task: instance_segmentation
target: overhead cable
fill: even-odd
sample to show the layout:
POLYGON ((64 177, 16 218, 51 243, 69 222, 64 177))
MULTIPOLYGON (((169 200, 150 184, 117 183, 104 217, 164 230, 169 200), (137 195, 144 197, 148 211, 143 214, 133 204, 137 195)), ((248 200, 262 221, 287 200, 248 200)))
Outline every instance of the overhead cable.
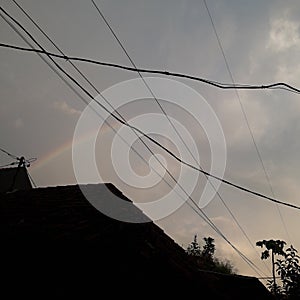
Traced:
POLYGON ((106 62, 101 61, 87 58, 71 56, 67 55, 63 55, 51 52, 44 50, 13 45, 5 43, 0 43, 0 47, 13 49, 28 52, 34 52, 47 55, 61 59, 67 60, 78 61, 92 64, 121 69, 128 71, 161 75, 187 79, 200 82, 222 89, 230 89, 253 90, 278 89, 299 94, 300 93, 300 89, 293 86, 284 82, 278 82, 267 84, 256 85, 250 84, 241 84, 235 83, 235 85, 228 83, 224 83, 182 73, 168 71, 166 70, 160 70, 141 68, 136 68, 118 64, 106 62))
MULTIPOLYGON (((87 95, 93 99, 93 96, 83 87, 69 74, 61 67, 54 61, 53 62, 59 70, 63 72, 67 77, 84 91, 87 95)), ((23 31, 25 31, 27 35, 29 35, 31 39, 41 47, 40 45, 34 38, 21 24, 2 9, 1 10, 8 16, 17 24, 21 27, 23 31)), ((115 119, 120 120, 121 123, 129 127, 138 131, 138 129, 132 126, 121 120, 116 116, 111 113, 115 119)), ((246 259, 246 261, 251 267, 255 266, 255 264, 248 259, 247 259, 245 255, 241 254, 240 254, 242 258, 246 259)), ((239 253, 242 253, 228 240, 227 240, 230 245, 239 253)), ((107 108, 97 101, 96 101, 101 107, 107 111, 107 108)), ((208 217, 209 221, 209 225, 213 224, 213 229, 217 228, 212 222, 208 217)), ((147 135, 143 134, 143 136, 148 137, 147 135)), ((220 232, 219 230, 216 232, 220 232)), ((199 209, 198 205, 197 208, 199 209)), ((223 237, 222 233, 221 236, 223 237)), ((204 213, 203 210, 202 213, 204 213)), ((255 269, 254 270, 257 272, 255 269)))

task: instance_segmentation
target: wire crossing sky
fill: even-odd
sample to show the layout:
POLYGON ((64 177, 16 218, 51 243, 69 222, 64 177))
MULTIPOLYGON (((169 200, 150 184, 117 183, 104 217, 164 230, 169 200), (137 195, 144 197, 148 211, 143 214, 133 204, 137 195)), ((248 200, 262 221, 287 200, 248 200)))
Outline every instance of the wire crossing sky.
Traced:
MULTIPOLYGON (((258 267, 238 249, 230 242, 215 224, 211 220, 205 213, 201 208, 199 208, 195 201, 191 197, 191 196, 186 193, 184 189, 180 186, 195 206, 196 207, 191 207, 197 214, 202 219, 209 224, 216 233, 220 235, 241 257, 249 266, 251 268, 260 276, 261 274, 257 271, 261 269, 258 267)), ((30 37, 32 41, 36 44, 43 50, 45 50, 36 39, 14 18, 4 10, 1 8, 5 15, 7 16, 16 24, 30 37)), ((84 91, 89 97, 93 99, 93 97, 71 76, 62 68, 55 62, 54 62, 52 58, 48 56, 55 66, 84 91)), ((24 41, 30 45, 30 44, 22 34, 8 21, 1 15, 16 32, 17 34, 21 36, 24 41)), ((31 176, 30 177, 30 178, 33 183, 35 187, 36 185, 31 176)), ((96 102, 103 108, 105 108, 97 100, 96 102)), ((129 125, 124 121, 123 121, 124 125, 129 125)), ((175 178, 169 173, 173 179, 175 178)), ((153 155, 155 154, 151 151, 150 151, 153 155)), ((175 180, 178 185, 180 184, 175 180)), ((115 117, 114 114, 110 113, 115 117)))
MULTIPOLYGON (((73 1, 65 0, 56 5, 43 0, 34 4, 24 1, 21 7, 16 0, 2 5, 41 43, 43 49, 35 49, 17 36, 3 20, 0 32, 1 61, 0 86, 1 101, 0 106, 1 124, 0 128, 3 148, 26 157, 39 157, 28 170, 37 185, 42 186, 71 184, 75 182, 71 161, 70 143, 77 120, 94 92, 98 94, 117 83, 134 78, 139 74, 168 77, 182 80, 205 97, 217 114, 223 127, 228 149, 226 171, 222 183, 220 190, 223 199, 228 208, 214 200, 203 210, 212 223, 199 217, 200 211, 194 206, 195 214, 184 207, 159 223, 180 245, 187 245, 195 234, 215 237, 220 257, 227 257, 237 263, 242 274, 257 274, 238 256, 233 256, 231 247, 214 229, 220 229, 223 235, 257 266, 262 264, 248 243, 270 238, 289 240, 288 235, 294 238, 292 245, 299 248, 300 242, 297 237, 299 200, 298 202, 300 169, 299 158, 300 144, 298 140, 300 124, 300 108, 298 99, 300 48, 299 20, 300 6, 296 1, 270 1, 233 4, 214 0, 209 2, 209 10, 227 62, 227 68, 216 42, 205 6, 191 1, 111 1, 101 1, 101 9, 134 64, 128 67, 128 58, 117 44, 106 26, 99 26, 99 14, 93 5, 86 5, 77 0, 73 1), (253 143, 249 137, 249 130, 241 113, 237 108, 231 92, 239 90, 252 134, 255 139, 272 187, 271 191, 265 174, 260 174, 262 166, 253 150, 253 143), (281 216, 276 213, 274 203, 279 206, 288 234, 282 231, 281 216), (228 69, 235 76, 231 83, 226 82, 228 69), (39 60, 27 53, 36 52, 44 61, 39 60), (32 23, 20 8, 29 13, 32 23), (238 223, 246 234, 241 234, 238 223), (49 66, 55 73, 49 72, 49 66)), ((142 138, 151 149, 159 149, 172 161, 211 178, 215 175, 208 170, 209 152, 199 136, 199 144, 201 148, 201 164, 181 161, 172 148, 151 136, 142 138)), ((113 111, 113 128, 122 124, 140 135, 144 134, 128 125, 133 112, 140 113, 149 108, 136 106, 132 111, 122 110, 113 111)), ((129 189, 108 172, 106 181, 113 181, 131 198, 144 198, 143 192, 129 189)), ((0 166, 10 166, 14 159, 2 152, 0 166)), ((147 159, 143 151, 139 160, 147 159)))
MULTIPOLYGON (((142 134, 149 140, 164 150, 171 156, 181 163, 189 167, 202 173, 207 176, 211 177, 223 182, 224 183, 241 190, 245 192, 247 192, 259 197, 269 200, 275 203, 287 206, 292 208, 299 209, 300 209, 300 206, 295 205, 269 197, 258 192, 253 191, 244 187, 240 186, 229 181, 218 177, 205 171, 200 169, 200 168, 186 162, 182 160, 169 150, 161 145, 155 140, 149 136, 148 136, 142 132, 137 128, 136 128, 125 122, 118 117, 112 113, 112 116, 121 123, 126 126, 131 127, 136 131, 142 134)), ((50 56, 55 56, 50 53, 44 50, 35 50, 32 52, 43 53, 50 56)), ((75 60, 72 58, 70 58, 66 56, 59 56, 59 58, 62 58, 70 60, 75 60)), ((104 106, 103 109, 105 109, 104 106)))
POLYGON ((91 59, 79 57, 70 56, 66 55, 61 55, 43 50, 32 48, 21 47, 19 46, 0 43, 0 47, 9 48, 22 51, 29 52, 34 52, 48 55, 52 57, 58 58, 70 61, 77 61, 89 63, 102 66, 115 68, 122 69, 128 71, 143 73, 156 74, 175 77, 189 79, 194 81, 198 81, 212 86, 217 88, 224 89, 230 89, 253 90, 259 90, 274 89, 285 90, 291 92, 300 93, 300 89, 284 82, 278 82, 267 84, 256 85, 244 84, 235 84, 225 83, 214 81, 207 79, 186 74, 160 70, 138 68, 115 64, 113 63, 103 62, 91 59))
MULTIPOLYGON (((271 184, 270 178, 265 166, 263 159, 260 152, 255 138, 248 119, 247 114, 244 107, 240 96, 238 90, 234 89, 236 95, 241 109, 242 114, 244 118, 256 152, 260 163, 261 163, 262 169, 265 175, 266 180, 269 186, 271 194, 272 194, 273 198, 277 198, 275 196, 274 190, 271 184)), ((208 6, 206 2, 206 0, 203 0, 205 6, 207 10, 216 38, 223 57, 224 59, 225 65, 233 85, 235 86, 235 81, 232 73, 229 66, 221 41, 214 23, 213 18, 211 14, 208 6)), ((291 245, 291 239, 285 222, 279 207, 278 203, 275 204, 286 234, 288 238, 288 241, 291 245)))
MULTIPOLYGON (((193 159, 194 163, 203 171, 203 169, 201 165, 192 152, 189 148, 187 144, 171 120, 163 107, 160 103, 142 75, 139 71, 137 71, 145 86, 152 96, 174 131, 184 145, 185 149, 186 149, 193 159)), ((217 196, 220 200, 233 219, 236 224, 249 243, 252 248, 257 251, 254 246, 254 244, 251 240, 227 204, 226 204, 218 190, 211 182, 209 176, 205 175, 206 178, 214 190, 217 196)), ((117 35, 99 7, 94 0, 91 0, 102 19, 105 23, 123 51, 128 58, 134 68, 137 70, 137 67, 133 60, 117 35)), ((169 173, 168 169, 163 166, 159 159, 158 160, 153 152, 151 152, 163 167, 177 184, 179 184, 174 177, 169 173)), ((192 198, 185 192, 188 197, 196 207, 198 206, 192 198)), ((204 213, 201 209, 201 213, 204 214, 204 213)), ((216 231, 219 231, 218 227, 216 231)), ((273 196, 275 198, 274 193, 273 196)), ((210 222, 209 218, 208 219, 210 222)))

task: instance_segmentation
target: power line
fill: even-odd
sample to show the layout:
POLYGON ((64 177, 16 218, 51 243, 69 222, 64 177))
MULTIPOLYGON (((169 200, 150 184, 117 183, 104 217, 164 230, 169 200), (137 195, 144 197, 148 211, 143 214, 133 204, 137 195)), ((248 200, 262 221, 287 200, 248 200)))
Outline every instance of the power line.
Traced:
MULTIPOLYGON (((16 2, 18 1, 13 0, 13 1, 17 6, 29 19, 50 42, 62 55, 66 55, 63 52, 53 41, 46 33, 21 6, 16 2)), ((117 111, 115 109, 109 102, 101 93, 77 67, 70 61, 69 61, 71 64, 76 70, 96 91, 114 111, 116 111, 119 116, 125 121, 126 121, 121 114, 117 111)), ((134 66, 135 67, 136 67, 134 63, 125 49, 104 17, 101 12, 100 10, 99 12, 109 27, 128 57, 134 66)), ((149 147, 140 137, 136 132, 137 131, 133 131, 145 146, 156 159, 160 164, 160 165, 164 167, 160 160, 159 160, 153 152, 149 147)), ((165 168, 168 174, 174 181, 174 182, 178 184, 178 183, 172 174, 165 168)), ((147 166, 147 163, 143 157, 138 153, 135 151, 139 156, 139 157, 143 159, 147 166)), ((171 189, 173 187, 169 185, 171 189)), ((99 10, 97 6, 95 7, 99 10)), ((142 78, 143 78, 140 73, 139 73, 142 78)), ((129 146, 131 145, 126 144, 129 146)))
MULTIPOLYGON (((62 55, 66 55, 63 52, 53 41, 45 32, 33 19, 17 2, 18 1, 13 0, 14 2, 18 7, 30 20, 39 30, 62 55)), ((101 16, 109 28, 111 32, 117 40, 119 44, 134 67, 137 68, 137 67, 131 58, 119 39, 106 19, 94 1, 93 2, 93 3, 101 16)), ((140 72, 139 74, 143 81, 145 85, 154 97, 156 101, 160 108, 166 116, 173 127, 185 145, 186 147, 193 157, 195 161, 197 161, 196 160, 193 155, 188 148, 185 142, 179 134, 173 124, 169 119, 161 105, 158 101, 153 92, 147 84, 141 74, 140 72)), ((115 111, 114 107, 111 106, 111 105, 103 96, 97 89, 87 78, 71 61, 69 61, 72 65, 86 80, 102 97, 105 101, 105 102, 109 104, 111 108, 115 111)), ((134 132, 137 136, 142 142, 145 146, 156 159, 159 163, 161 165, 164 167, 161 162, 151 150, 145 142, 141 139, 140 138, 135 131, 134 132)), ((167 170, 166 170, 169 176, 176 182, 176 180, 171 173, 167 170)), ((117 112, 120 117, 125 121, 125 119, 117 112)))
MULTIPOLYGON (((68 81, 66 81, 64 77, 45 59, 41 53, 37 52, 36 52, 39 56, 57 76, 59 76, 62 81, 73 91, 76 95, 84 101, 86 101, 85 103, 88 105, 89 104, 75 88, 71 85, 70 85, 68 81)), ((23 40, 26 43, 33 49, 34 49, 33 45, 23 36, 21 34, 19 30, 10 22, 0 13, 2 18, 8 23, 11 27, 23 40)), ((3 9, 1 8, 0 8, 1 11, 3 9)), ((46 54, 45 52, 44 54, 46 54)))
MULTIPOLYGON (((257 279, 273 279, 273 276, 268 276, 266 277, 257 277, 257 279)), ((275 276, 275 278, 282 278, 279 276, 275 276)))
MULTIPOLYGON (((60 52, 61 54, 65 56, 63 52, 58 48, 56 44, 54 44, 52 40, 49 37, 38 25, 22 8, 22 7, 13 0, 15 3, 26 15, 38 28, 48 39, 60 52)), ((253 245, 252 244, 249 238, 242 227, 241 226, 224 201, 221 199, 226 208, 237 224, 238 226, 244 234, 251 245, 253 245)), ((99 93, 99 92, 95 87, 83 74, 74 64, 72 64, 75 69, 82 75, 95 90, 99 93)), ((216 191, 219 197, 221 198, 221 197, 218 191, 216 191)), ((121 45, 124 50, 126 51, 124 47, 121 45)), ((137 69, 135 65, 134 65, 136 69, 137 69)), ((215 189, 214 185, 213 188, 215 189)), ((132 61, 131 58, 130 61, 132 61)))
MULTIPOLYGON (((169 118, 164 109, 145 80, 140 72, 138 73, 144 84, 149 91, 152 96, 155 100, 159 107, 170 123, 175 131, 195 161, 199 166, 202 169, 201 167, 181 136, 172 122, 169 118)), ((118 37, 100 9, 93 0, 91 0, 100 15, 117 41, 118 43, 135 69, 137 69, 136 65, 119 38, 118 37)), ((167 172, 174 182, 180 186, 180 187, 185 193, 191 201, 197 208, 199 211, 199 207, 187 192, 183 188, 169 171, 161 162, 152 151, 144 141, 139 137, 135 131, 133 131, 159 163, 167 172)), ((252 247, 254 247, 249 238, 230 210, 221 197, 219 193, 216 189, 212 184, 207 176, 205 175, 207 179, 213 187, 218 195, 229 212, 234 219, 238 226, 244 234, 252 247)), ((206 222, 210 223, 210 226, 230 244, 236 251, 240 251, 233 246, 230 242, 220 231, 203 211, 200 209, 203 216, 204 214, 205 219, 201 216, 206 222)), ((90 85, 101 95, 105 102, 109 104, 114 111, 116 110, 111 106, 105 98, 90 82, 87 78, 83 75, 90 85)), ((51 39, 46 35, 46 36, 55 47, 64 55, 61 50, 57 47, 51 39)), ((119 116, 124 120, 126 120, 122 116, 118 113, 119 116)), ((193 209, 194 209, 189 203, 187 204, 193 209)), ((78 70, 81 75, 83 74, 76 68, 77 72, 78 70)), ((36 25, 37 25, 34 21, 30 18, 34 23, 36 25)), ((240 255, 244 255, 240 252, 239 253, 240 255)), ((45 32, 41 32, 45 35, 45 32)), ((248 260, 246 256, 244 258, 248 260)), ((40 30, 42 28, 38 27, 40 30)), ((16 2, 15 0, 12 1, 16 2)))
MULTIPOLYGON (((82 97, 83 96, 76 91, 73 87, 46 59, 39 53, 37 53, 42 60, 56 73, 59 77, 76 95, 87 105, 89 105, 89 104, 86 99, 82 97)), ((32 44, 27 40, 15 26, 10 22, 0 13, 1 17, 7 22, 9 26, 11 26, 14 31, 33 49, 34 48, 32 44)), ((133 151, 148 165, 148 164, 144 158, 137 152, 136 152, 134 147, 132 147, 133 151)), ((109 126, 110 126, 113 131, 117 134, 119 133, 105 120, 103 121, 109 126)), ((2 149, 0 149, 3 152, 11 156, 13 154, 10 154, 6 151, 2 149)), ((120 136, 125 143, 130 147, 126 140, 125 140, 120 136)), ((98 116, 102 118, 101 114, 100 116, 94 109, 94 111, 98 116)), ((160 174, 154 170, 158 175, 160 174)), ((48 36, 49 40, 51 39, 48 36)), ((25 14, 29 17, 29 15, 25 14)), ((114 110, 113 106, 112 109, 114 110)), ((44 31, 43 32, 45 35, 44 31)), ((16 164, 18 163, 13 163, 16 164)))
MULTIPOLYGON (((197 208, 201 210, 202 214, 204 214, 209 221, 208 224, 227 241, 236 251, 249 265, 250 266, 255 266, 255 264, 253 263, 244 255, 227 239, 213 223, 197 205, 197 208)), ((83 87, 69 74, 61 67, 54 61, 52 60, 53 62, 56 66, 60 70, 70 79, 77 85, 90 97, 92 97, 92 95, 83 87)), ((1 10, 15 22, 18 26, 22 28, 22 30, 26 32, 26 34, 30 36, 30 37, 38 46, 42 48, 42 47, 26 29, 16 20, 1 8, 1 10)), ((96 101, 98 105, 100 105, 103 109, 107 110, 102 104, 97 101, 96 101)), ((201 216, 199 213, 198 211, 198 215, 201 216)), ((10 22, 8 22, 9 24, 10 26, 10 22)), ((257 272, 255 269, 253 270, 257 272)), ((109 126, 112 128, 114 127, 109 126)), ((3 18, 2 14, 1 15, 3 18)))
MULTIPOLYGON (((17 6, 29 19, 39 30, 48 40, 62 55, 66 55, 63 52, 57 45, 37 23, 33 19, 21 6, 21 5, 16 2, 18 1, 13 0, 13 1, 17 6)), ((107 104, 111 107, 113 111, 115 111, 122 120, 126 122, 126 121, 122 115, 117 111, 115 109, 109 102, 95 86, 84 74, 84 73, 69 60, 70 63, 74 68, 93 88, 97 93, 101 95, 101 96, 107 104)), ((145 146, 161 165, 164 167, 163 165, 146 143, 140 137, 136 132, 137 131, 133 131, 141 142, 142 142, 145 146)), ((146 160, 136 151, 134 152, 144 161, 146 165, 148 165, 146 160)), ((166 170, 171 178, 176 182, 176 180, 170 172, 166 169, 166 170)), ((156 174, 159 175, 159 173, 155 170, 156 174)), ((167 182, 168 183, 170 188, 172 188, 172 186, 167 182)), ((126 144, 130 147, 128 143, 126 144)), ((118 133, 115 131, 114 129, 115 133, 118 133)), ((125 141, 124 138, 123 141, 125 141)))
MULTIPOLYGON (((33 19, 15 0, 13 0, 14 2, 18 7, 30 20, 39 30, 62 55, 66 55, 63 52, 53 41, 46 33, 33 19)), ((101 93, 88 79, 75 65, 71 63, 74 68, 79 72, 79 74, 83 76, 90 85, 95 89, 98 94, 100 94, 107 104, 109 104, 112 109, 117 112, 120 117, 126 122, 126 121, 121 114, 117 111, 115 109, 101 93)), ((156 156, 146 143, 139 137, 135 130, 134 132, 137 136, 143 143, 153 156, 157 159, 160 164, 164 167, 162 163, 158 160, 156 156)), ((148 165, 147 161, 136 151, 134 152, 144 161, 146 165, 148 165)), ((169 175, 174 181, 174 182, 178 184, 178 183, 172 174, 166 169, 169 175)), ((164 180, 169 186, 171 189, 172 187, 169 183, 164 180)), ((155 170, 153 171, 155 171, 157 175, 161 175, 155 170)), ((114 133, 118 133, 113 129, 115 128, 111 128, 116 132, 114 133)), ((130 147, 128 143, 126 144, 130 147)), ((205 220, 202 216, 201 217, 205 220)), ((44 50, 43 47, 42 50, 44 50)), ((193 206, 192 209, 194 209, 193 206)))
MULTIPOLYGON (((111 114, 112 117, 125 126, 133 129, 155 144, 162 149, 172 157, 180 163, 206 175, 224 183, 225 184, 233 187, 242 191, 270 201, 276 203, 296 209, 300 210, 300 206, 294 205, 265 195, 234 183, 209 173, 189 163, 182 160, 169 150, 154 139, 142 132, 140 129, 125 122, 113 113, 111 113, 104 105, 99 104, 104 110, 111 114)), ((51 53, 44 50, 32 49, 21 47, 4 44, 0 43, 0 45, 5 47, 34 52, 64 59, 77 60, 85 60, 87 59, 74 58, 51 53)), ((79 96, 82 100, 82 97, 72 86, 71 89, 77 94, 81 96, 79 96)), ((279 84, 285 84, 283 83, 276 83, 274 84, 268 86, 270 87, 279 84)), ((89 97, 94 97, 90 93, 86 91, 89 97)), ((264 87, 267 88, 267 86, 260 86, 260 88, 264 87)), ((84 100, 87 105, 88 105, 88 101, 84 100)), ((64 81, 66 79, 61 79, 64 81)), ((72 81, 74 82, 74 78, 72 81)))
MULTIPOLYGON (((33 19, 23 8, 16 0, 12 0, 15 4, 26 16, 37 28, 47 39, 64 57, 65 55, 65 54, 49 36, 37 23, 37 22, 33 20, 33 19)), ((76 71, 81 75, 96 92, 100 94, 100 93, 96 87, 95 86, 80 69, 70 60, 68 59, 67 61, 71 64, 76 71)))
MULTIPOLYGON (((123 51, 134 68, 136 69, 139 76, 159 107, 162 112, 165 116, 179 138, 195 162, 202 171, 203 169, 199 163, 178 131, 166 112, 162 105, 158 100, 142 75, 138 70, 138 68, 134 61, 116 33, 111 25, 108 21, 104 14, 94 0, 91 1, 99 14, 109 29, 111 33, 123 51)), ((256 252, 255 248, 249 237, 231 210, 225 202, 220 193, 212 183, 207 175, 205 175, 207 180, 214 190, 228 212, 251 246, 256 252)))
MULTIPOLYGON (((112 110, 116 112, 121 119, 126 122, 125 118, 116 110, 95 86, 83 73, 80 69, 73 64, 72 61, 68 60, 70 63, 75 69, 93 88, 98 94, 100 94, 104 101, 110 106, 112 110)), ((46 33, 21 6, 21 5, 16 2, 18 1, 13 0, 13 1, 17 6, 29 19, 50 42, 62 55, 66 55, 63 52, 53 41, 46 33)), ((158 160, 156 156, 145 142, 140 137, 136 132, 137 131, 133 131, 136 135, 137 137, 144 145, 156 159, 159 163, 163 166, 160 160, 158 160)), ((129 56, 126 51, 125 49, 124 49, 127 55, 129 56)), ((174 178, 173 179, 176 181, 174 178)))
MULTIPOLYGON (((189 163, 182 160, 173 153, 168 149, 136 127, 129 124, 121 119, 113 113, 109 112, 109 111, 106 107, 99 104, 104 110, 110 113, 113 118, 125 126, 133 129, 155 144, 169 154, 169 155, 182 164, 224 183, 224 184, 228 185, 245 192, 270 201, 296 209, 300 209, 300 206, 295 205, 285 202, 279 200, 265 195, 234 183, 209 173, 189 163)), ((88 61, 92 60, 79 58, 60 55, 56 54, 43 50, 36 49, 32 49, 0 43, 0 46, 21 50, 43 54, 58 58, 70 60, 88 61)), ((252 88, 257 89, 268 89, 273 87, 276 85, 287 85, 284 83, 274 83, 274 84, 258 86, 252 86, 252 88)), ((86 91, 90 97, 94 97, 87 91, 86 91)), ((93 61, 98 64, 103 64, 100 62, 93 61)), ((156 72, 156 71, 148 71, 145 72, 156 72)), ((134 71, 135 69, 128 67, 134 71)), ((139 72, 143 72, 140 68, 139 72)), ((290 88, 297 89, 295 88, 290 86, 290 88)), ((229 88, 235 88, 233 87, 226 87, 229 88)), ((157 71, 158 73, 163 71, 157 71)))
POLYGON ((14 159, 18 159, 18 157, 10 153, 2 148, 0 148, 0 151, 6 154, 12 158, 14 159))
POLYGON ((117 35, 99 7, 95 2, 94 0, 90 0, 103 20, 120 47, 123 51, 133 67, 136 69, 138 74, 146 88, 149 92, 162 112, 177 135, 188 151, 196 162, 197 164, 197 161, 193 154, 190 150, 186 143, 176 128, 166 112, 164 108, 155 95, 153 91, 148 84, 142 74, 138 70, 137 66, 134 61, 131 57, 123 44, 120 39, 117 35))
MULTIPOLYGON (((195 162, 202 171, 203 169, 191 151, 183 138, 176 128, 175 126, 169 117, 161 103, 160 103, 152 90, 142 75, 141 72, 137 71, 139 76, 159 107, 162 112, 165 116, 173 129, 195 162)), ((138 68, 134 61, 116 33, 113 29, 111 25, 106 18, 104 14, 101 10, 97 5, 94 0, 91 0, 97 11, 109 29, 111 33, 123 51, 134 68, 137 70, 138 68)), ((254 246, 249 237, 230 209, 226 204, 221 195, 214 185, 212 183, 207 175, 205 175, 206 179, 213 188, 221 201, 238 227, 246 238, 252 248, 256 251, 254 246)))
MULTIPOLYGON (((16 5, 26 16, 38 29, 47 39, 61 54, 65 56, 64 52, 58 46, 49 36, 25 10, 16 0, 12 0, 16 5)), ((122 120, 126 122, 124 118, 109 102, 96 87, 87 77, 77 66, 73 64, 71 60, 67 60, 73 67, 88 83, 98 94, 100 94, 104 101, 110 106, 113 111, 115 111, 122 120)), ((147 144, 145 144, 143 140, 139 138, 141 137, 134 131, 133 131, 136 135, 151 153, 155 156, 154 153, 152 153, 147 144)), ((40 45, 41 50, 45 50, 41 47, 40 45)), ((159 160, 157 161, 162 164, 159 160)))
POLYGON ((142 80, 145 86, 150 93, 153 98, 164 115, 175 132, 176 134, 184 145, 187 150, 194 160, 199 166, 202 169, 197 160, 189 148, 182 136, 178 131, 174 124, 167 114, 165 109, 162 104, 161 104, 148 84, 142 74, 138 70, 137 66, 134 61, 129 54, 125 47, 122 43, 120 39, 117 35, 99 7, 96 4, 94 0, 91 0, 97 11, 107 26, 121 48, 127 57, 134 68, 136 69, 139 76, 142 80))
MULTIPOLYGON (((237 90, 238 89, 234 89, 236 95, 245 121, 249 132, 258 157, 267 181, 270 190, 273 197, 274 198, 275 198, 275 194, 272 186, 271 183, 269 175, 267 171, 260 152, 257 144, 252 130, 245 110, 239 94, 237 90)), ((234 87, 235 85, 235 81, 232 73, 230 69, 229 64, 226 57, 225 52, 222 45, 221 40, 216 29, 213 19, 208 6, 206 0, 203 0, 205 6, 215 35, 226 66, 228 73, 233 84, 234 87)), ((282 215, 279 207, 277 203, 276 202, 276 207, 278 211, 279 215, 285 231, 290 241, 291 241, 289 233, 287 229, 287 227, 282 215)))
POLYGON ((160 70, 141 68, 135 68, 123 65, 96 60, 87 58, 79 57, 72 56, 62 55, 48 51, 33 48, 28 48, 9 44, 5 43, 0 43, 0 47, 7 48, 29 52, 34 52, 44 54, 61 59, 74 61, 78 61, 92 64, 126 70, 127 71, 144 73, 160 75, 168 76, 186 79, 199 82, 213 86, 220 89, 230 89, 253 90, 278 89, 296 93, 296 94, 300 94, 300 89, 293 86, 284 82, 278 82, 267 84, 256 85, 246 84, 241 84, 235 83, 235 85, 228 83, 224 83, 207 79, 200 77, 177 72, 173 72, 165 70, 160 70))

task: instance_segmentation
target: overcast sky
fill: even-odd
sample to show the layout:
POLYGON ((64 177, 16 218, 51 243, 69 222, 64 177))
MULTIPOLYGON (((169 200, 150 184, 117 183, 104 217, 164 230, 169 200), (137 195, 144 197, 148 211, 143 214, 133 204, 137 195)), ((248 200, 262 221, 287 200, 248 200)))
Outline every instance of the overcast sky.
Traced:
MULTIPOLYGON (((0 48, 0 117, 1 147, 16 155, 23 155, 27 158, 36 157, 37 161, 28 169, 38 186, 76 184, 72 162, 72 140, 76 125, 85 105, 36 54, 0 48)), ((151 0, 98 1, 99 6, 137 66, 145 68, 166 70, 198 76, 221 82, 231 83, 231 79, 206 9, 203 1, 151 0)), ((281 81, 300 87, 300 1, 220 1, 211 0, 207 2, 231 72, 236 83, 255 84, 264 84, 281 81)), ((300 96, 284 90, 261 90, 257 91, 239 91, 240 100, 270 181, 275 197, 283 201, 299 205, 300 151, 300 96)), ((210 217, 232 243, 269 275, 265 265, 260 260, 260 249, 255 249, 255 242, 262 239, 282 239, 300 249, 299 226, 299 211, 272 203, 222 184, 219 191, 222 198, 251 241, 251 245, 220 199, 216 196, 203 210, 210 217)), ((69 0, 57 1, 44 1, 24 0, 21 5, 66 54, 130 66, 128 59, 114 38, 90 1, 69 0)), ((227 149, 225 179, 269 196, 273 196, 236 94, 234 90, 221 90, 211 86, 186 80, 180 80, 202 95, 211 106, 219 120, 225 137, 227 149)), ((189 206, 183 205, 179 210, 156 222, 178 243, 186 247, 196 233, 200 239, 209 235, 216 239, 217 256, 231 259, 241 274, 258 276, 233 250, 225 241, 209 228, 189 206)), ((126 80, 138 78, 138 74, 80 63, 76 64, 95 85, 100 92, 126 80)), ((151 199, 157 197, 158 189, 130 189, 110 169, 108 149, 99 149, 97 156, 104 179, 115 183, 123 192, 135 201, 139 198, 151 199)), ((12 1, 5 0, 2 7, 21 22, 49 51, 58 52, 38 31, 22 13, 12 1)), ((209 143, 196 134, 194 125, 189 125, 192 135, 196 140, 203 169, 210 169, 209 143)), ((0 30, 1 43, 27 46, 1 17, 0 30)), ((160 112, 146 105, 136 104, 122 108, 125 116, 129 119, 146 112, 160 112)), ((159 141, 176 153, 176 142, 170 140, 167 132, 165 137, 158 137, 159 141)), ((94 92, 65 61, 57 61, 68 70, 96 96, 94 92)), ((148 170, 143 163, 136 158, 131 158, 137 171, 143 174, 148 170)), ((193 195, 196 200, 201 196, 202 179, 193 195)), ((4 154, 0 154, 1 165, 11 162, 10 158, 4 154)), ((174 161, 167 162, 170 170, 180 168, 174 161)), ((109 129, 104 138, 105 146, 113 134, 109 129)), ((145 157, 150 155, 137 143, 137 147, 145 157)), ((160 192, 168 188, 163 182, 158 186, 160 192)), ((169 114, 176 117, 176 113, 170 108, 169 114)))

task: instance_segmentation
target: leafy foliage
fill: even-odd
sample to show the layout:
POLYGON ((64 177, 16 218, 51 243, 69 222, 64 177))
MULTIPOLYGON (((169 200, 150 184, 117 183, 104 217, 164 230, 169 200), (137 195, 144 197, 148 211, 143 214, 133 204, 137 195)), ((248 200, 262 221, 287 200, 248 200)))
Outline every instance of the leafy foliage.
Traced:
POLYGON ((201 251, 200 246, 197 240, 197 234, 196 236, 195 234, 194 239, 189 245, 190 246, 188 246, 186 251, 188 255, 195 256, 201 256, 201 251))
POLYGON ((204 237, 203 239, 205 243, 202 248, 202 250, 197 240, 197 235, 195 235, 193 241, 187 246, 186 252, 189 256, 193 256, 194 259, 201 269, 217 272, 227 274, 236 274, 235 269, 232 263, 228 260, 223 261, 219 259, 214 256, 216 248, 214 243, 214 239, 210 237, 204 237))
POLYGON ((277 241, 271 240, 268 241, 264 240, 256 243, 256 245, 261 247, 265 246, 267 249, 264 251, 262 253, 261 259, 267 259, 270 255, 270 250, 273 259, 275 254, 283 257, 283 259, 277 259, 276 262, 272 259, 273 275, 273 280, 268 280, 267 286, 272 293, 276 295, 278 299, 287 299, 289 300, 300 299, 300 264, 299 266, 300 257, 297 250, 291 245, 289 248, 284 251, 284 247, 286 244, 284 241, 276 240, 277 241), (277 285, 275 281, 275 266, 277 274, 280 276, 281 286, 277 285))
POLYGON ((273 280, 269 280, 267 286, 272 293, 277 296, 284 294, 281 288, 281 287, 276 284, 275 273, 275 261, 274 259, 275 255, 280 255, 284 256, 285 254, 283 250, 284 246, 286 243, 284 241, 280 240, 264 240, 256 242, 256 246, 263 247, 267 248, 266 249, 266 250, 262 252, 261 257, 262 261, 263 259, 267 259, 270 257, 270 253, 271 251, 272 265, 272 270, 273 280))
POLYGON ((218 272, 226 274, 235 274, 236 272, 235 268, 231 261, 227 260, 229 259, 220 260, 216 258, 214 258, 214 262, 215 266, 214 270, 217 272, 218 272))
POLYGON ((270 291, 272 294, 277 295, 277 298, 282 299, 283 299, 284 293, 285 295, 283 288, 279 285, 274 282, 274 280, 268 280, 266 286, 267 284, 267 287, 270 291))
POLYGON ((283 285, 283 289, 285 293, 288 297, 288 299, 300 299, 300 267, 299 262, 300 256, 296 253, 298 252, 292 245, 285 251, 285 260, 278 259, 275 264, 276 264, 277 268, 276 270, 281 279, 283 285))
POLYGON ((261 259, 266 259, 270 256, 269 252, 270 250, 275 254, 280 255, 284 255, 284 253, 283 249, 286 244, 287 243, 281 240, 264 240, 262 241, 258 241, 256 244, 256 246, 260 246, 261 247, 265 246, 267 250, 266 250, 263 252, 262 253, 261 259))
POLYGON ((208 259, 214 260, 213 259, 213 258, 215 251, 214 239, 210 237, 206 238, 207 237, 204 237, 205 245, 203 246, 202 255, 208 259))

